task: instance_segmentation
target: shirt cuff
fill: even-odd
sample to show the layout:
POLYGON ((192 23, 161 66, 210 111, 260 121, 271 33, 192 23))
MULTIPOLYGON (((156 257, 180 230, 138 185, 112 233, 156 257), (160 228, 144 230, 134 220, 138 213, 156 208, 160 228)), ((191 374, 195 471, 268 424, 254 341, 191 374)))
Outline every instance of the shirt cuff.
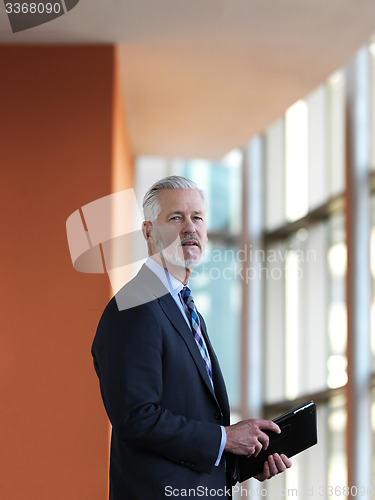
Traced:
POLYGON ((227 438, 226 433, 225 427, 224 426, 220 426, 222 435, 221 438, 221 442, 217 459, 215 465, 215 466, 219 466, 221 459, 226 443, 227 438))

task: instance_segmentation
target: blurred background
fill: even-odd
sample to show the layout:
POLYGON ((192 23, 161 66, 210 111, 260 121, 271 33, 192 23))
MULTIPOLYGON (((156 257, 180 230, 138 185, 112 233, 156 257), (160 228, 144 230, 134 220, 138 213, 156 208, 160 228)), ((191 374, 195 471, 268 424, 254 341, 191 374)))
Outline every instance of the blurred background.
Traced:
POLYGON ((261 485, 252 480, 243 486, 242 496, 257 498, 375 498, 374 446, 375 410, 375 5, 372 1, 336 0, 245 0, 112 0, 81 0, 73 9, 45 24, 13 34, 4 7, 0 4, 0 134, 2 259, 1 316, 1 395, 0 498, 7 500, 102 500, 108 497, 109 428, 89 350, 101 312, 112 293, 106 274, 81 274, 72 268, 64 224, 71 213, 88 203, 121 190, 134 188, 139 205, 147 188, 159 178, 175 173, 195 180, 209 196, 207 259, 194 272, 191 279, 196 303, 203 314, 224 373, 234 421, 252 416, 273 417, 312 398, 318 405, 318 445, 295 458, 290 471, 261 485))

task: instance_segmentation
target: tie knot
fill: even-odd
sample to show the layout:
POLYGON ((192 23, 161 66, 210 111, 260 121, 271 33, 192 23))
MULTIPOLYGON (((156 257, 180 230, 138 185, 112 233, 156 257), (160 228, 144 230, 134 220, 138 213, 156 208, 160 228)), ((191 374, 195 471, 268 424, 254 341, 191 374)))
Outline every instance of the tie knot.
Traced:
POLYGON ((184 295, 191 295, 191 290, 188 288, 190 287, 184 286, 181 291, 181 294, 184 295))
POLYGON ((186 304, 189 304, 192 300, 192 293, 188 286, 184 286, 181 291, 180 293, 181 297, 186 304))

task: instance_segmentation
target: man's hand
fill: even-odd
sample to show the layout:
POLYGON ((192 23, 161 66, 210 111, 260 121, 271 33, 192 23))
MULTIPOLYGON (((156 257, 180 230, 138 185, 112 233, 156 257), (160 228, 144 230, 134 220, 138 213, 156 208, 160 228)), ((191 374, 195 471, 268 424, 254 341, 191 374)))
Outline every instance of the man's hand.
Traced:
POLYGON ((280 455, 276 453, 269 456, 265 462, 264 467, 262 473, 258 474, 259 475, 254 476, 257 480, 262 481, 269 479, 278 474, 285 471, 286 469, 291 467, 292 463, 284 454, 280 455))
POLYGON ((254 419, 242 420, 236 424, 226 427, 227 439, 225 451, 238 455, 257 456, 262 449, 267 449, 269 441, 269 437, 263 430, 269 430, 279 434, 281 431, 278 425, 270 420, 254 419))
MULTIPOLYGON (((263 431, 268 430, 280 434, 281 432, 279 426, 272 421, 268 420, 254 419, 247 419, 231 426, 225 427, 227 435, 227 439, 225 451, 238 455, 246 455, 248 458, 253 455, 257 456, 262 449, 266 450, 269 443, 269 436, 263 431)), ((254 476, 257 480, 262 481, 269 479, 291 467, 291 461, 283 454, 274 453, 265 460, 263 470, 260 474, 254 476)))

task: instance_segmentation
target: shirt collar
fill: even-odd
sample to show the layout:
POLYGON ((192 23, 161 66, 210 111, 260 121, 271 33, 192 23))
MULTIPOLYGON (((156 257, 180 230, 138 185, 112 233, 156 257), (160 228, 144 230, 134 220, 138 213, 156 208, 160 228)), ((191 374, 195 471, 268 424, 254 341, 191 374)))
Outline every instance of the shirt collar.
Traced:
MULTIPOLYGON (((156 261, 150 257, 148 257, 145 264, 161 281, 171 294, 173 296, 174 296, 180 293, 182 289, 185 285, 171 274, 156 261)), ((188 286, 187 282, 186 286, 188 286)))

